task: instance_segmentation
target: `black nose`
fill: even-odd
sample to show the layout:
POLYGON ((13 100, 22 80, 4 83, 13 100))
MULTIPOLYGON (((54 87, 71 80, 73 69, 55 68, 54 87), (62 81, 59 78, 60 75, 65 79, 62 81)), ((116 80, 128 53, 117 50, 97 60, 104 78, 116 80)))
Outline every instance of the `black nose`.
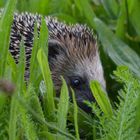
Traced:
POLYGON ((76 94, 78 94, 77 99, 77 103, 79 107, 83 110, 88 113, 92 113, 92 108, 88 106, 85 102, 86 101, 88 101, 90 103, 95 102, 95 98, 94 98, 92 93, 90 89, 88 89, 90 88, 86 89, 86 91, 80 92, 76 94), (82 96, 82 99, 78 100, 80 96, 80 99, 82 96))
POLYGON ((87 105, 86 103, 82 102, 78 102, 78 105, 81 109, 90 114, 91 112, 92 114, 92 108, 87 105))

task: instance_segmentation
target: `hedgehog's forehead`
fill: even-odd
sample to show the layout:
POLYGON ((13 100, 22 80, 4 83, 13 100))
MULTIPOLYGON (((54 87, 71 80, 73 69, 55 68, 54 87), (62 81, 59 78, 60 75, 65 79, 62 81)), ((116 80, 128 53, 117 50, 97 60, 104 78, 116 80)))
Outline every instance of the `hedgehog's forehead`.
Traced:
POLYGON ((103 71, 101 63, 99 56, 100 55, 97 55, 91 60, 87 58, 86 58, 81 61, 76 61, 78 62, 74 64, 75 66, 73 70, 73 75, 79 76, 83 78, 86 78, 86 81, 87 79, 89 83, 91 80, 98 80, 103 86, 104 88, 105 86, 105 82, 103 76, 103 71))
POLYGON ((77 59, 77 63, 75 60, 75 64, 73 60, 73 66, 74 64, 75 68, 73 72, 74 75, 78 75, 82 77, 87 77, 88 80, 94 79, 93 78, 96 74, 95 73, 97 68, 96 67, 98 62, 98 58, 96 55, 91 61, 88 57, 86 58, 81 59, 83 60, 77 59))

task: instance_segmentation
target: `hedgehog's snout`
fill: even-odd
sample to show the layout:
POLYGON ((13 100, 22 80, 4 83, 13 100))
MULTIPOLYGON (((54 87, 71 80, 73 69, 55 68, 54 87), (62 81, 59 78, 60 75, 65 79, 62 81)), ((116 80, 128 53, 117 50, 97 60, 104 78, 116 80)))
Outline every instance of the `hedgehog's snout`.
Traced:
MULTIPOLYGON (((69 87, 72 87, 75 93, 76 100, 79 107, 85 111, 89 113, 90 111, 91 113, 91 108, 89 107, 88 106, 85 102, 85 101, 94 102, 95 100, 91 91, 88 80, 82 77, 78 76, 70 76, 70 78, 69 76, 67 80, 66 80, 69 87)), ((70 92, 71 94, 71 89, 70 92)))
POLYGON ((92 109, 91 111, 91 107, 90 107, 84 102, 86 101, 91 102, 95 102, 95 100, 91 91, 90 88, 84 91, 82 91, 80 92, 78 97, 77 98, 77 102, 78 106, 88 113, 91 113, 92 109))

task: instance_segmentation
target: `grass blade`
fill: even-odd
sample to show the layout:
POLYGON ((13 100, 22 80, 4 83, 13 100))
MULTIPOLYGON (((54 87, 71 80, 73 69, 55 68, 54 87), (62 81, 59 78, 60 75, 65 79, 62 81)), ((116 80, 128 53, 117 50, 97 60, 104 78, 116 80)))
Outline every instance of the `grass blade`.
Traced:
POLYGON ((38 42, 39 44, 38 39, 37 24, 35 24, 34 33, 34 38, 33 47, 31 55, 30 64, 30 83, 32 81, 36 81, 38 77, 38 69, 39 71, 38 63, 36 63, 37 61, 37 53, 39 45, 38 46, 38 42))
POLYGON ((126 0, 122 0, 121 7, 120 8, 120 12, 119 16, 117 20, 116 33, 117 36, 123 39, 125 35, 125 21, 127 17, 126 14, 127 16, 126 11, 126 2, 125 4, 126 0))
POLYGON ((51 73, 49 67, 48 60, 43 50, 44 49, 39 49, 37 56, 40 67, 43 77, 43 79, 44 79, 47 91, 47 92, 44 96, 44 105, 45 113, 47 113, 49 115, 53 115, 54 111, 55 113, 54 97, 53 98, 54 94, 53 96, 54 91, 52 78, 51 77, 51 73))
POLYGON ((138 0, 134 0, 132 1, 128 0, 125 2, 127 2, 129 10, 129 16, 130 20, 133 25, 133 27, 134 27, 136 32, 137 32, 138 35, 140 35, 140 23, 139 25, 140 21, 140 13, 139 15, 140 1, 138 0))
POLYGON ((47 92, 48 93, 44 94, 44 102, 45 116, 47 113, 50 117, 50 119, 54 117, 51 116, 54 114, 55 110, 54 99, 53 95, 54 96, 53 80, 52 82, 51 74, 50 70, 47 55, 48 57, 48 49, 47 45, 48 41, 48 30, 44 19, 42 19, 42 23, 41 28, 39 41, 38 45, 42 48, 38 50, 37 57, 40 67, 43 77, 46 86, 47 92))
POLYGON ((68 89, 65 81, 62 77, 62 82, 63 84, 62 85, 60 97, 60 101, 59 101, 57 114, 58 128, 59 128, 63 131, 66 131, 66 126, 67 118, 68 108, 69 102, 69 98, 68 89))
POLYGON ((91 81, 90 86, 91 90, 93 94, 93 95, 95 98, 102 111, 103 111, 105 115, 109 117, 113 115, 113 112, 112 107, 106 93, 103 91, 100 85, 97 81, 91 81))
POLYGON ((77 140, 80 140, 79 132, 78 128, 79 130, 78 125, 78 109, 75 97, 75 93, 74 93, 73 89, 71 89, 72 92, 72 96, 74 108, 74 123, 76 136, 77 140))
POLYGON ((44 49, 42 50, 44 50, 46 55, 48 56, 48 44, 47 46, 48 42, 48 29, 44 18, 42 18, 42 23, 40 29, 40 33, 38 45, 39 46, 42 48, 44 49))
POLYGON ((93 28, 95 29, 95 24, 93 20, 95 18, 95 14, 93 10, 92 9, 91 5, 90 5, 89 1, 85 0, 80 1, 81 3, 81 4, 83 11, 84 14, 87 19, 88 22, 92 27, 93 28), (88 8, 88 13, 87 11, 88 8))
POLYGON ((101 0, 102 4, 108 15, 112 18, 116 18, 118 15, 119 10, 119 6, 117 2, 114 0, 101 0), (112 7, 112 5, 113 5, 113 6, 112 7))
MULTIPOLYGON (((15 62, 13 57, 12 56, 10 52, 8 52, 7 65, 11 67, 12 71, 12 75, 13 77, 11 78, 16 79, 17 70, 17 66, 15 62)), ((16 80, 15 79, 15 81, 16 81, 16 80)))
MULTIPOLYGON (((21 91, 25 88, 25 80, 24 82, 25 78, 24 80, 25 70, 25 60, 26 62, 25 57, 25 49, 23 40, 22 39, 20 46, 20 53, 19 62, 17 66, 17 78, 18 76, 16 83, 17 81, 16 85, 18 90, 21 91)), ((20 95, 22 92, 17 93, 20 95)))
POLYGON ((12 98, 11 105, 10 114, 9 129, 9 140, 15 140, 16 138, 16 128, 17 120, 18 114, 17 116, 18 103, 16 99, 16 97, 21 95, 23 93, 24 83, 24 78, 25 62, 25 49, 23 45, 23 41, 22 40, 20 47, 21 45, 20 49, 21 47, 20 51, 20 55, 18 67, 17 69, 18 69, 17 75, 16 75, 18 78, 14 80, 18 80, 16 81, 16 85, 17 87, 16 92, 12 98))
POLYGON ((33 140, 38 139, 37 134, 35 130, 35 128, 34 124, 29 115, 28 115, 26 110, 24 109, 26 108, 20 107, 21 119, 20 117, 21 121, 22 125, 23 125, 23 129, 25 132, 25 137, 29 140, 33 140))
POLYGON ((9 140, 15 140, 16 138, 16 128, 17 114, 16 115, 17 111, 17 102, 15 96, 15 94, 12 98, 11 104, 10 109, 11 107, 10 111, 10 115, 9 126, 9 140))
POLYGON ((5 69, 7 60, 7 57, 10 39, 10 30, 13 19, 13 15, 16 3, 16 0, 9 0, 6 5, 4 11, 3 9, 3 13, 0 21, 0 60, 2 60, 4 61, 0 61, 0 76, 4 76, 5 69))

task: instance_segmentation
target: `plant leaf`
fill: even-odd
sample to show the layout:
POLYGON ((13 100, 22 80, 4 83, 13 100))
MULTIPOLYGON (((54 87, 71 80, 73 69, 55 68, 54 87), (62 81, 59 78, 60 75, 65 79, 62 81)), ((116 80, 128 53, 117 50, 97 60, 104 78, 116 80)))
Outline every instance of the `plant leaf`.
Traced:
POLYGON ((44 104, 45 114, 47 113, 50 118, 52 118, 53 113, 54 115, 55 110, 54 97, 52 96, 54 96, 53 92, 54 94, 53 82, 51 77, 51 73, 49 67, 48 60, 43 50, 44 49, 39 49, 38 54, 37 52, 37 56, 39 64, 43 77, 43 79, 44 79, 47 91, 46 95, 45 93, 44 96, 44 104))
POLYGON ((115 0, 101 0, 102 4, 108 15, 112 18, 116 18, 118 15, 119 10, 119 6, 115 0))
POLYGON ((2 61, 0 61, 0 76, 4 76, 5 69, 7 60, 8 51, 10 39, 10 32, 11 26, 13 19, 13 15, 16 4, 16 0, 9 0, 6 5, 4 10, 3 10, 1 19, 0 20, 0 40, 1 38, 0 43, 0 60, 4 60, 2 61))
POLYGON ((113 113, 112 107, 106 93, 103 91, 99 83, 97 82, 99 81, 91 81, 90 86, 92 92, 94 97, 95 97, 96 100, 101 109, 104 113, 106 116, 110 117, 114 114, 113 113))
POLYGON ((73 89, 71 89, 73 102, 74 108, 74 123, 76 136, 77 140, 80 140, 79 132, 78 128, 79 130, 78 125, 78 109, 75 97, 75 94, 73 89))
POLYGON ((99 35, 99 38, 102 44, 105 51, 108 55, 116 64, 117 65, 125 65, 129 67, 136 75, 140 77, 140 71, 139 73, 140 67, 140 58, 134 50, 133 50, 126 44, 118 38, 113 33, 102 21, 97 18, 94 19, 96 25, 96 29, 99 35))
POLYGON ((59 127, 62 131, 66 131, 66 126, 67 118, 68 108, 69 102, 69 98, 68 89, 65 81, 62 77, 62 84, 63 82, 62 86, 61 91, 59 104, 58 105, 57 118, 58 124, 57 122, 58 125, 58 129, 59 127))

